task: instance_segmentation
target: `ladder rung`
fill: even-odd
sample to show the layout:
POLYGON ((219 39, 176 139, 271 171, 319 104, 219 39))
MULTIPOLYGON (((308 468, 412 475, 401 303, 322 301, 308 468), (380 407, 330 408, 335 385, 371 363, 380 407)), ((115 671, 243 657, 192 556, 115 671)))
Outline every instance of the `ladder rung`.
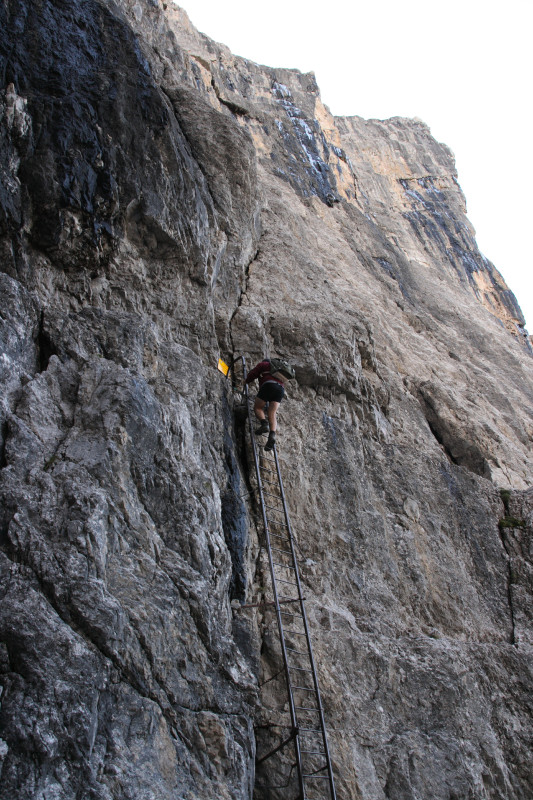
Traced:
MULTIPOLYGON (((291 687, 295 690, 303 690, 307 691, 316 692, 315 688, 307 687, 295 686, 291 687)), ((299 729, 302 730, 307 730, 305 729, 299 729)))
POLYGON ((296 568, 292 566, 275 562, 273 562, 273 565, 276 566, 288 569, 295 570, 296 568))
POLYGON ((306 707, 295 706, 296 709, 301 710, 311 711, 315 712, 319 712, 319 710, 318 708, 306 707))
POLYGON ((281 509, 277 507, 269 505, 265 500, 265 508, 271 510, 271 511, 275 511, 281 513, 285 509, 281 508, 281 509))
POLYGON ((321 733, 323 732, 321 728, 317 729, 307 728, 301 728, 301 727, 297 730, 300 732, 310 732, 323 734, 321 733))
MULTIPOLYGON (((303 774, 302 772, 302 777, 303 777, 307 779, 322 779, 329 780, 329 776, 327 775, 323 776, 314 774, 303 774)), ((327 764, 325 768, 323 769, 327 768, 327 764)))
MULTIPOLYGON (((279 552, 292 555, 292 552, 290 551, 283 550, 279 548, 272 547, 271 550, 278 552, 279 552)), ((283 538, 281 537, 276 537, 279 538, 283 538)))
POLYGON ((326 753, 321 751, 309 751, 301 749, 300 752, 303 754, 309 754, 326 756, 326 753))
POLYGON ((286 650, 290 652, 296 653, 296 654, 305 656, 309 657, 309 653, 305 651, 299 651, 295 649, 287 647, 286 650))
POLYGON ((268 492, 264 491, 263 490, 263 495, 270 496, 268 497, 273 497, 282 501, 282 497, 279 495, 272 494, 268 492))
MULTIPOLYGON (((287 540, 285 539, 288 537, 273 533, 269 531, 269 535, 279 539, 287 540)), ((292 551, 286 551, 290 553, 292 551)), ((292 556, 292 553, 291 554, 292 556)))
POLYGON ((313 670, 306 668, 301 668, 289 666, 289 668, 290 670, 307 672, 309 673, 313 673, 313 670))
POLYGON ((296 586, 297 584, 293 581, 286 580, 284 579, 276 578, 277 583, 278 582, 281 582, 296 586))

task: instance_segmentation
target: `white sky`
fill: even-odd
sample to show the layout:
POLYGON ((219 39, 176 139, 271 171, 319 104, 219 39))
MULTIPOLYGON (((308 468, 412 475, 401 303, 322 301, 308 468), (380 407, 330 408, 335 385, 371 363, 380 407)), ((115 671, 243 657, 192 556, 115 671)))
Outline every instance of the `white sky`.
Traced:
POLYGON ((272 67, 286 67, 315 72, 323 101, 335 115, 357 115, 367 118, 418 117, 428 124, 436 140, 446 143, 455 153, 460 184, 467 198, 469 218, 476 229, 479 248, 493 262, 515 294, 533 334, 533 258, 528 233, 533 230, 533 140, 533 0, 448 0, 444 4, 433 0, 345 0, 262 0, 180 0, 177 4, 186 10, 194 26, 214 39, 227 45, 233 53, 272 67))

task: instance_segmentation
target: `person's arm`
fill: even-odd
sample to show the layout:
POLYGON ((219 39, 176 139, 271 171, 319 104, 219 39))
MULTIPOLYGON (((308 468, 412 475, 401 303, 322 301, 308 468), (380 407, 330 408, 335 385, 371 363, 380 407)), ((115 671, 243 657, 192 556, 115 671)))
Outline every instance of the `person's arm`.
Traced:
POLYGON ((269 367, 269 361, 262 361, 253 368, 247 375, 245 382, 247 384, 251 383, 254 380, 259 377, 262 372, 266 371, 269 367))

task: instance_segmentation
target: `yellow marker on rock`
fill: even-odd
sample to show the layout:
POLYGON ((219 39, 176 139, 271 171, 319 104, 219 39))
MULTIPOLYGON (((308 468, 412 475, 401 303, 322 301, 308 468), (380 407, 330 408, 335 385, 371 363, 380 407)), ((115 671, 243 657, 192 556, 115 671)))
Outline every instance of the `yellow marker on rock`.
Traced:
POLYGON ((218 359, 218 370, 224 374, 226 376, 227 376, 229 371, 229 367, 222 359, 218 359))

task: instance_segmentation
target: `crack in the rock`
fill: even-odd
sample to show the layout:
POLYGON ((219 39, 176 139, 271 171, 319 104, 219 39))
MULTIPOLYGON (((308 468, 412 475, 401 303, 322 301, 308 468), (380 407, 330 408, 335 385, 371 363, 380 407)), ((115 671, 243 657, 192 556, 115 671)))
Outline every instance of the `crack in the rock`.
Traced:
POLYGON ((247 266, 244 275, 244 285, 241 287, 236 306, 229 320, 228 327, 229 338, 231 345, 232 358, 234 362, 236 357, 235 352, 235 344, 233 338, 232 327, 234 319, 241 307, 243 302, 247 295, 251 273, 251 269, 253 265, 259 258, 261 254, 261 250, 260 245, 258 245, 254 254, 247 266))
POLYGON ((57 351, 50 336, 44 329, 44 321, 45 313, 42 309, 39 323, 39 327, 37 341, 38 371, 43 372, 47 370, 49 361, 52 355, 57 355, 57 351))
MULTIPOLYGON (((513 593, 513 578, 512 557, 510 549, 507 542, 506 530, 503 526, 499 524, 498 529, 500 539, 507 557, 507 593, 510 615, 511 627, 510 644, 517 645, 513 593)), ((504 507, 504 511, 507 517, 509 516, 509 496, 502 493, 501 498, 504 507)))
POLYGON ((5 419, 0 428, 0 470, 4 469, 7 465, 6 449, 8 436, 8 427, 7 422, 5 419))

